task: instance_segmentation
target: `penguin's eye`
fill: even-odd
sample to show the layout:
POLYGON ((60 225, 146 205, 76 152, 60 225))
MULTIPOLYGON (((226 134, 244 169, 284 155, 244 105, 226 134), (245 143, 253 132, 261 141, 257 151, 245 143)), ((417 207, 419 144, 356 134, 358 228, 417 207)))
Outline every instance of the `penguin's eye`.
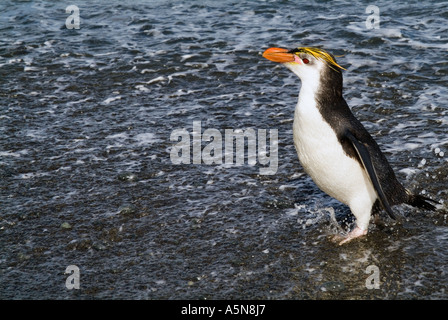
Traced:
POLYGON ((303 58, 302 60, 304 64, 308 64, 310 62, 307 58, 303 58))

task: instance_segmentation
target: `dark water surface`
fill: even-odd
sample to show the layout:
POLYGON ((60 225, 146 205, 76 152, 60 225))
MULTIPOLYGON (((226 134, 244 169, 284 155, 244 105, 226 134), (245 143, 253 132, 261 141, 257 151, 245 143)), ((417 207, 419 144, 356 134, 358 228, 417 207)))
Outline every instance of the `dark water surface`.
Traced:
POLYGON ((448 3, 415 0, 401 4, 375 0, 380 12, 380 29, 369 29, 366 25, 368 2, 353 4, 348 1, 222 1, 74 1, 70 3, 47 1, 1 1, 0 10, 0 299, 448 299, 447 163, 448 159, 448 3), (343 220, 351 221, 349 209, 321 192, 301 169, 292 141, 292 118, 301 82, 291 72, 260 57, 267 47, 321 46, 340 56, 337 61, 345 68, 345 96, 350 106, 381 146, 404 186, 442 202, 437 213, 422 212, 406 206, 396 207, 401 222, 381 227, 372 224, 368 237, 339 248, 327 239, 344 228, 343 220), (194 122, 201 124, 201 133, 213 128, 224 136, 226 129, 278 132, 278 166, 274 174, 260 175, 261 161, 236 165, 225 163, 224 150, 221 163, 193 163, 175 164, 170 156, 174 143, 170 138, 175 130, 187 131, 192 140, 194 122), (72 264, 80 269, 80 289, 67 290, 65 269, 72 264), (80 29, 67 29, 65 8, 72 3, 80 10, 80 29), (372 264, 379 277, 379 288, 369 289, 368 283, 372 264))

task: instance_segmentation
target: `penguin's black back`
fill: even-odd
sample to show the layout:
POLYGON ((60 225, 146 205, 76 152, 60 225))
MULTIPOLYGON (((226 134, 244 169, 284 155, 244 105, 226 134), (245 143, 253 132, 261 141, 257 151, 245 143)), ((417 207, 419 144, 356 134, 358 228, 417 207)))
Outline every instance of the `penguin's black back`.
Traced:
POLYGON ((319 90, 316 96, 316 101, 319 109, 324 119, 332 128, 335 132, 346 154, 355 159, 363 166, 362 162, 358 154, 353 145, 344 135, 348 129, 367 149, 369 153, 379 181, 390 205, 394 205, 407 202, 409 196, 402 184, 398 181, 392 168, 376 142, 358 119, 354 116, 342 95, 343 83, 342 72, 326 67, 321 74, 321 82, 319 90))

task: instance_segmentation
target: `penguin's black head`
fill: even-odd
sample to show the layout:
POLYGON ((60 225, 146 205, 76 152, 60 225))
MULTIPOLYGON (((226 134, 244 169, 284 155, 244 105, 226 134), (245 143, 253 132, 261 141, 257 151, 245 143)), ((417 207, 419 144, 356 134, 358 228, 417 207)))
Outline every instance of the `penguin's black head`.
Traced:
POLYGON ((290 50, 279 48, 271 48, 266 50, 263 54, 264 57, 272 61, 279 62, 283 64, 301 78, 302 83, 315 88, 316 89, 324 87, 330 87, 337 92, 342 93, 342 70, 346 70, 337 63, 334 56, 325 50, 311 47, 300 47, 290 50))

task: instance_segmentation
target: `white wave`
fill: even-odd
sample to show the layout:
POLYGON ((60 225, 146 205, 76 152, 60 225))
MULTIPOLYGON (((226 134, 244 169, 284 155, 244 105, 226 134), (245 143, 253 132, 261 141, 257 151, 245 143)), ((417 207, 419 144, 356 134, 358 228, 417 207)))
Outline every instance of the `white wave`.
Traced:
POLYGON ((114 101, 119 100, 123 97, 120 96, 114 96, 116 97, 112 97, 105 99, 107 100, 102 101, 104 102, 102 103, 107 105, 114 101))
POLYGON ((148 133, 142 133, 138 134, 132 138, 138 143, 136 144, 140 146, 143 145, 147 145, 152 144, 159 141, 160 140, 155 137, 155 134, 147 132, 148 133))

